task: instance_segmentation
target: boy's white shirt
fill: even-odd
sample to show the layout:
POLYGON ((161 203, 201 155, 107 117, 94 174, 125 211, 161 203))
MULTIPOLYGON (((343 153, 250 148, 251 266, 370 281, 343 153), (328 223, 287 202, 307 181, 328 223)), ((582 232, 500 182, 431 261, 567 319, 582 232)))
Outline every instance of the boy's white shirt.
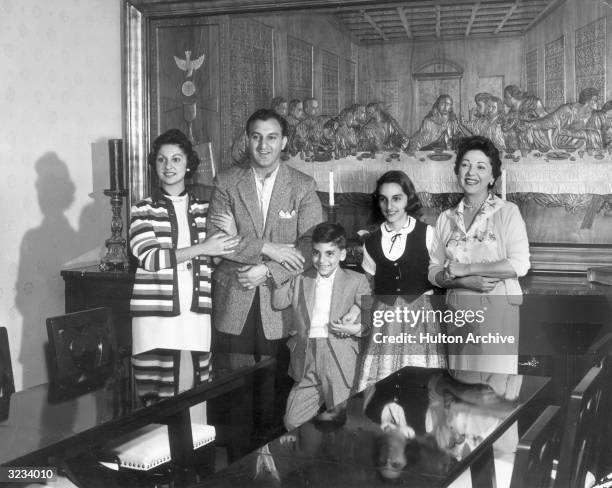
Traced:
POLYGON ((309 332, 309 338, 327 338, 329 333, 328 330, 328 325, 330 317, 332 293, 334 280, 338 270, 337 267, 329 277, 323 277, 317 271, 317 276, 315 280, 315 291, 313 305, 313 310, 309 332))

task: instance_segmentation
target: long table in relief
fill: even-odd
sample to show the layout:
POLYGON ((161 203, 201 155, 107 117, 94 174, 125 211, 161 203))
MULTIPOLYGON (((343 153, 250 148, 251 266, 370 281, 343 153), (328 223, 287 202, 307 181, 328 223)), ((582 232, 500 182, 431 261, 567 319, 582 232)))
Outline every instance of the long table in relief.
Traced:
MULTIPOLYGON (((435 161, 428 158, 429 152, 418 152, 414 157, 399 152, 399 159, 391 159, 388 152, 376 153, 375 158, 360 159, 354 156, 323 162, 306 162, 296 157, 289 159, 288 164, 297 169, 313 177, 317 183, 318 191, 329 192, 329 172, 334 170, 334 190, 338 193, 370 193, 374 190, 375 180, 387 171, 394 170, 404 171, 412 180, 418 193, 438 194, 447 193, 462 193, 453 170, 456 153, 452 152, 447 153, 452 157, 445 161, 435 161)), ((517 155, 518 161, 502 159, 502 167, 507 170, 507 194, 520 193, 539 193, 555 195, 572 194, 584 194, 607 195, 612 194, 612 156, 606 156, 602 159, 597 159, 591 155, 585 153, 582 158, 575 156, 576 160, 547 160, 544 154, 537 158, 532 152, 523 157, 517 155)))
MULTIPOLYGON (((532 254, 538 254, 534 262, 534 268, 548 269, 549 263, 539 265, 539 253, 544 252, 543 259, 548 260, 548 245, 556 253, 558 246, 573 246, 569 251, 571 255, 557 266, 566 269, 584 271, 588 265, 611 264, 607 250, 584 250, 588 246, 599 246, 604 248, 612 243, 612 156, 607 154, 596 157, 585 152, 581 158, 576 152, 569 156, 575 159, 554 160, 544 155, 528 154, 524 157, 517 152, 512 159, 502 158, 502 168, 506 170, 506 198, 518 205, 526 223, 529 240, 532 245, 545 246, 543 250, 533 249, 532 254)), ((325 207, 328 203, 330 170, 334 172, 335 212, 337 220, 345 226, 350 237, 373 223, 371 195, 375 188, 375 182, 385 172, 391 170, 403 170, 412 180, 423 206, 433 215, 456 204, 463 194, 454 173, 455 153, 449 152, 449 160, 435 161, 428 158, 431 153, 419 152, 414 157, 401 152, 398 159, 393 159, 389 152, 376 153, 375 158, 360 159, 354 156, 323 162, 307 162, 296 157, 288 159, 287 164, 315 178, 320 199, 325 207)), ((498 180, 495 191, 502 194, 501 181, 498 180)))

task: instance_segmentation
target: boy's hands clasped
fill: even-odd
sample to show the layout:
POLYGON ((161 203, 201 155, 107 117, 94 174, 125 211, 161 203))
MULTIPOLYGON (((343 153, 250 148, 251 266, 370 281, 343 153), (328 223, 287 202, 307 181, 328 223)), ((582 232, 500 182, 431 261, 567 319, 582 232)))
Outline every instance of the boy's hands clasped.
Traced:
POLYGON ((338 320, 330 323, 328 327, 329 331, 336 335, 337 337, 342 338, 359 335, 362 328, 361 324, 356 322, 361 310, 354 305, 347 313, 338 320))

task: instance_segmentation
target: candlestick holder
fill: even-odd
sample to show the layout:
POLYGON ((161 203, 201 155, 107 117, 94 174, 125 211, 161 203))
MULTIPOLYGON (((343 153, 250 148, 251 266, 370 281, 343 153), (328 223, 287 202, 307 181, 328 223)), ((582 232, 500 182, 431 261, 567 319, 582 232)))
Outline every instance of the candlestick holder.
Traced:
POLYGON ((110 197, 112 211, 111 230, 111 237, 105 241, 107 249, 106 255, 102 258, 99 266, 102 271, 122 271, 127 270, 129 261, 126 251, 126 239, 122 238, 123 223, 121 214, 123 198, 128 195, 128 190, 104 190, 104 194, 110 197))
POLYGON ((337 206, 335 205, 328 205, 327 210, 327 218, 328 222, 333 223, 337 223, 337 206))

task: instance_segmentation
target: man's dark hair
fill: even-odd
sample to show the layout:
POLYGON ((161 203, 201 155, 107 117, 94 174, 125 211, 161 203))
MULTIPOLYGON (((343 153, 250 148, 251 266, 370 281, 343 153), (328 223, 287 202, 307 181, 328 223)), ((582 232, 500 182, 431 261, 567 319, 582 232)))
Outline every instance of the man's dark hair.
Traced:
POLYGON ((317 225, 313 231, 312 238, 312 244, 321 243, 331 243, 335 245, 340 249, 346 249, 346 231, 341 225, 329 222, 324 222, 317 225))
POLYGON ((251 129, 252 124, 256 121, 266 121, 271 119, 275 119, 279 124, 281 128, 281 135, 286 138, 288 134, 288 125, 284 117, 280 116, 276 111, 267 108, 263 108, 256 111, 251 115, 247 121, 245 126, 247 135, 250 135, 251 129))

